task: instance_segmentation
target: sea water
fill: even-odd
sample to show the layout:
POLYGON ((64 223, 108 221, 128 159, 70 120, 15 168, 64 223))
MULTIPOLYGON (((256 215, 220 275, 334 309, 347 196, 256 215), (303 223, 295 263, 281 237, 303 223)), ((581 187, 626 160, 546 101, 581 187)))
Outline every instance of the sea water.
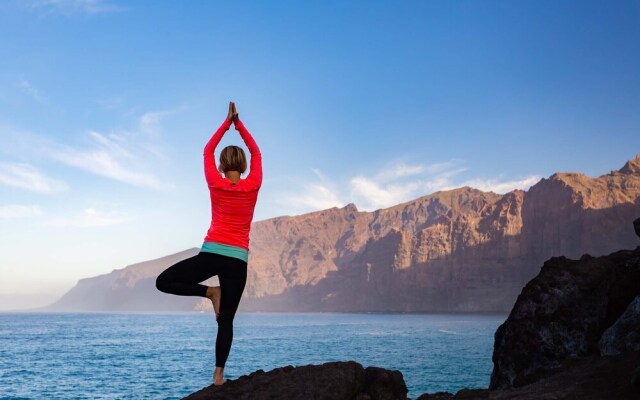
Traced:
MULTIPOLYGON (((213 313, 0 313, 0 399, 178 399, 211 384, 215 360, 215 339, 217 327, 213 313)), ((474 388, 487 387, 492 367, 491 357, 495 330, 505 319, 506 315, 459 315, 306 313, 238 313, 234 321, 234 340, 225 369, 225 378, 233 379, 260 369, 267 370, 288 365, 297 366, 335 361, 355 360, 365 366, 375 366, 401 371, 412 399, 426 392, 447 391, 454 392, 465 387, 474 388)))

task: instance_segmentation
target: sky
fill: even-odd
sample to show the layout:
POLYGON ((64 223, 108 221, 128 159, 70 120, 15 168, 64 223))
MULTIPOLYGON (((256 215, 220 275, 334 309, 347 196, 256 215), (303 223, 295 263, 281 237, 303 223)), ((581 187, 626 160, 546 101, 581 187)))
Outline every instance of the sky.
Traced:
MULTIPOLYGON (((498 193, 527 188, 555 172, 580 172, 596 177, 617 169, 640 152, 640 1, 631 1, 267 1, 191 1, 9 0, 0 2, 0 182, 0 310, 49 304, 83 279, 201 245, 210 221, 210 202, 202 165, 202 148, 226 116, 229 101, 234 101, 240 116, 262 150, 264 178, 253 221, 356 203, 359 210, 370 211, 464 185, 498 193)), ((219 146, 243 145, 238 133, 231 127, 219 146)))

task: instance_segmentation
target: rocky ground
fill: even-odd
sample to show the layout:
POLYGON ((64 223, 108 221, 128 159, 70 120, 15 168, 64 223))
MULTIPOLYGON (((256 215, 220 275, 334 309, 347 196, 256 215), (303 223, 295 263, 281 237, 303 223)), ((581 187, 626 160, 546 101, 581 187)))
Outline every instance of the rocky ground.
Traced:
POLYGON ((212 385, 188 396, 183 400, 199 400, 230 399, 245 400, 326 399, 373 400, 405 400, 408 391, 402 375, 399 371, 391 371, 375 367, 364 368, 361 364, 353 361, 345 362, 331 362, 319 365, 309 365, 296 367, 290 366, 279 368, 266 372, 260 370, 227 382, 223 385, 218 387, 212 385))

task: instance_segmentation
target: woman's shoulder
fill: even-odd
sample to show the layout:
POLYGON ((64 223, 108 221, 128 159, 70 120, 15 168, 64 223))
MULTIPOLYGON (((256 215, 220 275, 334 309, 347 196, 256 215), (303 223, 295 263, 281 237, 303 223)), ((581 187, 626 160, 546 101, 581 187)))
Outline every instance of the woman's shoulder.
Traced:
POLYGON ((234 182, 229 179, 225 177, 221 182, 217 185, 210 186, 210 188, 221 189, 221 190, 230 191, 244 192, 251 191, 256 191, 261 187, 257 185, 253 181, 240 178, 237 182, 234 182))

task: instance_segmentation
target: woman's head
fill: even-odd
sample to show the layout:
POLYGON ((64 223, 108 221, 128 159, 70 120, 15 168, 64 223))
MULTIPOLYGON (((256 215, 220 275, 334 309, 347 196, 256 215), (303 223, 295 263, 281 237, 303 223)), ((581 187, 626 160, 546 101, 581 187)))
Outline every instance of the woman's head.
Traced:
POLYGON ((245 172, 247 167, 246 157, 243 149, 237 146, 231 145, 224 148, 220 154, 219 163, 219 171, 223 173, 230 171, 237 171, 241 173, 241 174, 245 172))

